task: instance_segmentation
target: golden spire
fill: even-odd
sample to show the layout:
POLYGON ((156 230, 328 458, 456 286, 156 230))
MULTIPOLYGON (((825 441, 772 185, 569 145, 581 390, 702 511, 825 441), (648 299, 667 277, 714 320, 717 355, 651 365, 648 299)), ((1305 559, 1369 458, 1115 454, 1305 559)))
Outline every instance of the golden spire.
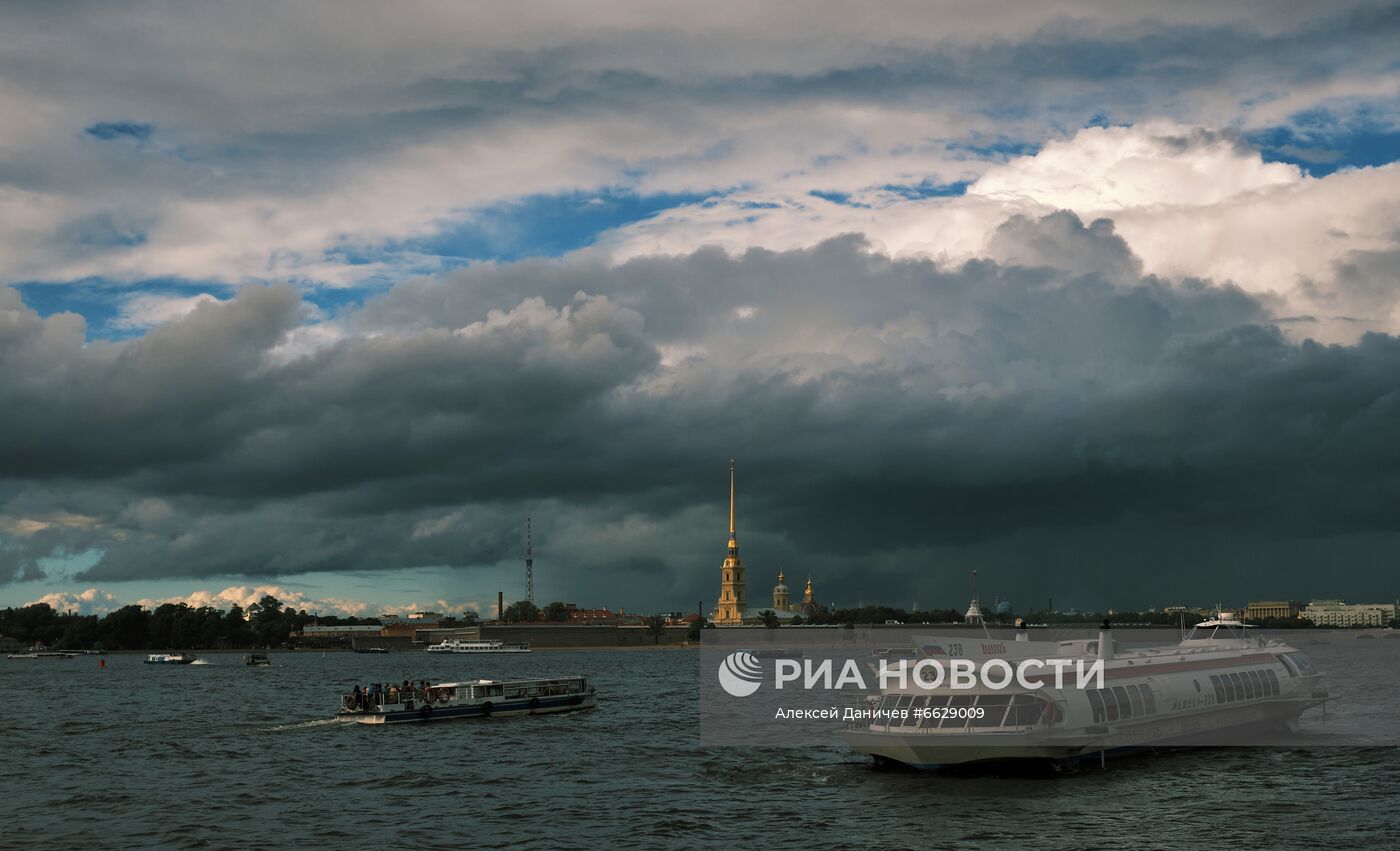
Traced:
POLYGON ((735 538, 736 531, 735 520, 735 496, 734 473, 734 460, 731 458, 730 465, 730 529, 730 533, 731 539, 735 538))
POLYGON ((784 572, 780 569, 778 577, 779 583, 783 583, 785 581, 784 572))

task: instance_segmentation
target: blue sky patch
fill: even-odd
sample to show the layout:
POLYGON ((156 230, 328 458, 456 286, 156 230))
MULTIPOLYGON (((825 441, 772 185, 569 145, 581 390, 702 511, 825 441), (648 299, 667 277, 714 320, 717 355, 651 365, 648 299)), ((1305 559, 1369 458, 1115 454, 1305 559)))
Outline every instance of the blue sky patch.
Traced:
POLYGON ((141 142, 147 141, 153 133, 154 128, 153 124, 127 121, 115 121, 113 122, 99 122, 84 129, 87 135, 99 140, 107 141, 128 138, 141 142))
POLYGON ((1000 162, 1004 162, 1015 157, 1033 155, 1039 152, 1040 144, 1025 141, 1000 138, 994 141, 982 144, 971 142, 950 142, 944 147, 947 151, 972 158, 1000 162))
POLYGON ((1259 148, 1265 160, 1284 162, 1296 165, 1315 177, 1321 177, 1347 167, 1369 167, 1383 165, 1400 159, 1400 133, 1380 126, 1343 127, 1325 114, 1302 114, 1294 127, 1276 127, 1248 134, 1247 141, 1259 148))
POLYGON ((819 198, 837 204, 858 208, 869 208, 869 205, 861 202, 852 201, 850 195, 846 193, 831 191, 811 190, 808 194, 813 197, 819 198))
POLYGON ((648 218, 666 209, 705 200, 709 194, 666 194, 644 195, 620 191, 604 191, 531 196, 478 209, 467 220, 449 224, 437 235, 400 244, 398 249, 458 260, 485 260, 510 261, 532 256, 558 256, 593 244, 600 234, 611 229, 648 218))
POLYGON ((64 311, 79 314, 87 321, 87 339, 128 339, 144 335, 148 329, 126 327, 120 324, 123 304, 130 298, 144 295, 189 297, 209 292, 222 299, 231 296, 235 288, 224 284, 208 282, 195 282, 178 279, 156 279, 127 284, 97 279, 89 279, 77 283, 61 284, 27 283, 15 286, 28 306, 44 318, 64 311))
POLYGON ((907 199, 912 200, 934 197, 948 197, 964 195, 971 182, 965 180, 945 184, 941 184, 924 181, 917 184, 893 185, 887 185, 880 187, 886 191, 897 193, 907 199))

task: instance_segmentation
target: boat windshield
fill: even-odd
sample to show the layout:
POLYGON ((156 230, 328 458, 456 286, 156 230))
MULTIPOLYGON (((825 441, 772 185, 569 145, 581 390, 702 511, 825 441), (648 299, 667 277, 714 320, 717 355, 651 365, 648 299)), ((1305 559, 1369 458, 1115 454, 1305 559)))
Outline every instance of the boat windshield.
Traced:
POLYGON ((1221 640, 1238 640, 1247 638, 1245 630, 1249 628, 1249 625, 1234 621, 1227 621, 1211 620, 1196 624, 1186 641, 1221 640))

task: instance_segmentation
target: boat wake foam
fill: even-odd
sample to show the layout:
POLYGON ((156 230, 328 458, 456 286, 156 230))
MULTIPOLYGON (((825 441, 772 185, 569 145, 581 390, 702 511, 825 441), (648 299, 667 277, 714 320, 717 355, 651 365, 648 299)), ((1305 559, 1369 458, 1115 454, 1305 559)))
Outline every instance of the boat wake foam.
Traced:
POLYGON ((334 717, 332 718, 322 718, 271 727, 270 732, 282 732, 338 725, 354 721, 354 717, 334 717))

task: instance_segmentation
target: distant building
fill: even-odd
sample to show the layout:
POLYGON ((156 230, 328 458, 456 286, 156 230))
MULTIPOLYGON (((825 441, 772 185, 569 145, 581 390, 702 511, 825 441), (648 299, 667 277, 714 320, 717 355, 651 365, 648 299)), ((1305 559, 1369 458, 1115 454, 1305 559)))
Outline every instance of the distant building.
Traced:
POLYGON ((715 626, 737 626, 762 622, 763 611, 771 611, 780 617, 796 615, 810 616, 824 610, 823 606, 816 602, 810 576, 801 603, 793 606, 783 572, 779 571, 778 584, 773 588, 772 606, 749 608, 746 600, 744 564, 739 555, 736 528, 734 462, 730 461, 730 529, 727 553, 721 567, 721 588, 717 604, 710 617, 715 626))
POLYGON ((291 634, 291 640, 300 647, 336 648, 347 646, 355 646, 360 643, 378 643, 385 628, 377 625, 338 625, 334 626, 306 625, 300 632, 291 634))
POLYGON ((785 583, 784 571, 780 570, 778 576, 778 584, 774 586, 772 595, 773 601, 773 609, 777 612, 787 612, 791 610, 791 603, 789 590, 785 583))
POLYGON ((476 641, 481 639, 481 627, 477 625, 467 626, 417 629, 412 635, 412 644, 430 645, 440 643, 446 640, 476 641))
POLYGON ((1162 613, 1169 615, 1179 615, 1197 617, 1213 617, 1217 611, 1213 608, 1205 607, 1175 606, 1167 606, 1162 608, 1162 613))
POLYGON ((809 617, 824 611, 824 607, 816 601, 811 577, 809 576, 807 582, 802 602, 799 608, 800 613, 805 617, 809 617))
POLYGON ((1318 626, 1357 627, 1375 627, 1388 625, 1397 616, 1397 606, 1393 604, 1347 604, 1340 600, 1312 600, 1302 612, 1302 616, 1318 626))
POLYGON ((746 610, 744 572, 743 561, 739 558, 735 519, 735 500, 734 463, 731 458, 730 469, 730 530, 727 554, 722 565, 721 590, 718 603, 713 619, 716 626, 736 626, 742 624, 746 610))
POLYGON ((569 621, 573 623, 616 623, 627 617, 623 608, 615 612, 606 607, 587 609, 579 607, 572 603, 566 603, 569 616, 569 621))
POLYGON ((378 625, 339 625, 335 626, 305 626, 302 630, 302 635, 309 639, 332 639, 351 638, 359 636, 377 636, 381 634, 382 627, 378 625))
POLYGON ((1246 621, 1255 621, 1273 619, 1295 619, 1303 612, 1307 605, 1301 602, 1285 601, 1253 601, 1246 605, 1243 616, 1246 621))
POLYGON ((17 652, 24 648, 19 640, 9 636, 0 635, 0 652, 4 652, 8 653, 17 652))

